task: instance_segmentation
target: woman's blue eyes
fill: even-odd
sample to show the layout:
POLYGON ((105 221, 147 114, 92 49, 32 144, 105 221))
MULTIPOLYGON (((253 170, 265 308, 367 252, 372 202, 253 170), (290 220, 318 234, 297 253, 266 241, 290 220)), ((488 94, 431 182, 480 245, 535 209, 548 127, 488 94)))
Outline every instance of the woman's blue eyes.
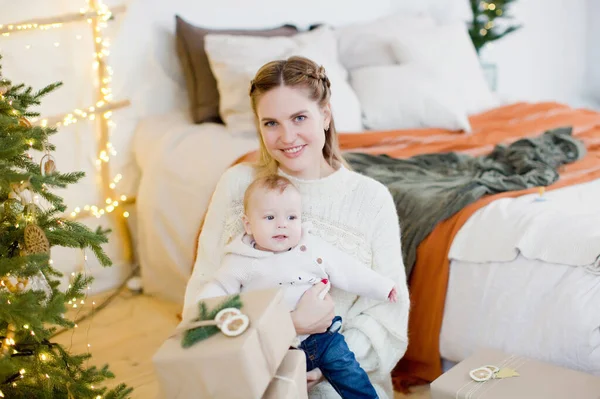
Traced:
MULTIPOLYGON (((271 215, 264 217, 268 220, 274 220, 275 218, 275 217, 271 215)), ((295 216, 288 216, 289 220, 294 220, 298 218, 295 216)))
MULTIPOLYGON (((304 115, 298 115, 300 116, 296 116, 294 119, 295 122, 303 122, 306 118, 306 116, 304 115)), ((265 122, 264 126, 269 127, 273 127, 277 125, 277 122, 273 121, 267 121, 269 122, 265 122)))

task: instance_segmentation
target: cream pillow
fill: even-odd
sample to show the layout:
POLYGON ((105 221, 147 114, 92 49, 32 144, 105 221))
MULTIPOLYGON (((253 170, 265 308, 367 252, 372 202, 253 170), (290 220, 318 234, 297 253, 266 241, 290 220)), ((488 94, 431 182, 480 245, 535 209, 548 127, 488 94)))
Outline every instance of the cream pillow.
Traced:
POLYGON ((464 22, 444 25, 422 30, 418 34, 407 36, 397 37, 390 44, 398 63, 404 63, 419 64, 424 70, 430 73, 431 79, 444 81, 444 85, 452 88, 454 97, 466 110, 468 114, 480 113, 497 105, 493 95, 487 83, 476 52, 464 22))
POLYGON ((267 37, 239 36, 220 34, 210 34, 205 37, 205 48, 211 68, 216 79, 220 97, 220 114, 227 127, 239 132, 256 131, 252 110, 248 93, 250 82, 259 68, 269 61, 288 58, 293 55, 304 56, 325 67, 327 75, 331 83, 331 105, 336 127, 339 132, 359 132, 363 130, 359 100, 347 81, 348 73, 337 60, 337 43, 334 35, 330 28, 322 27, 314 30, 289 37, 267 37))
POLYGON ((351 71, 351 84, 358 96, 363 113, 363 123, 367 129, 376 130, 387 130, 429 128, 440 128, 455 131, 471 132, 471 128, 466 111, 456 100, 452 92, 444 87, 444 81, 436 81, 417 64, 379 66, 359 68, 351 71))
POLYGON ((338 39, 340 61, 347 70, 368 66, 391 65, 396 63, 394 54, 389 43, 396 38, 400 37, 418 35, 421 29, 434 27, 436 23, 434 19, 428 15, 407 14, 403 11, 394 14, 381 17, 374 20, 354 23, 336 28, 335 32, 338 39))

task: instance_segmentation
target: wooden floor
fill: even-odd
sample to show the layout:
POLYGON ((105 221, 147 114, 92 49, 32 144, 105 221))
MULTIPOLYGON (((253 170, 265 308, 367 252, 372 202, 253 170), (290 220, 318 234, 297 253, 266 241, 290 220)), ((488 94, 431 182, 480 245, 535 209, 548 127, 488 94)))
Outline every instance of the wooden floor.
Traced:
MULTIPOLYGON (((102 365, 107 364, 116 377, 105 385, 110 386, 123 382, 134 388, 132 398, 155 398, 158 388, 151 359, 158 348, 178 323, 176 314, 180 309, 178 304, 144 295, 133 294, 126 289, 117 294, 110 304, 90 318, 80 323, 77 328, 55 337, 52 341, 61 343, 73 353, 83 353, 88 350, 87 343, 92 354, 90 365, 102 365)), ((80 317, 91 309, 93 301, 97 308, 104 299, 114 293, 106 293, 93 298, 88 298, 83 306, 69 311, 69 316, 73 321, 76 311, 80 317)), ((407 396, 397 393, 395 399, 405 398, 416 399, 430 399, 428 387, 420 387, 412 394, 407 396)))

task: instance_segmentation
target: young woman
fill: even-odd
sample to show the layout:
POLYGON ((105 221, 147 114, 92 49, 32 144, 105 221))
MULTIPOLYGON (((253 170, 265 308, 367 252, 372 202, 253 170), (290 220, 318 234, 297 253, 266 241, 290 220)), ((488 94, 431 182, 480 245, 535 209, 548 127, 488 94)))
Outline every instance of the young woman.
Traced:
MULTIPOLYGON (((276 172, 290 179, 301 192, 303 205, 303 219, 311 222, 317 234, 384 276, 392 278, 396 283, 398 298, 396 303, 382 303, 336 290, 334 286, 324 300, 319 299, 319 292, 326 287, 321 282, 305 293, 291 315, 298 335, 326 332, 335 314, 342 317, 344 325, 341 331, 360 364, 367 372, 380 398, 394 398, 390 373, 407 348, 407 334, 409 299, 401 250, 400 231, 396 209, 391 195, 385 186, 370 178, 351 171, 343 159, 338 144, 330 102, 331 86, 324 69, 307 58, 293 57, 286 60, 273 61, 263 66, 251 82, 250 99, 259 129, 260 157, 256 164, 239 164, 228 169, 221 178, 214 192, 199 241, 196 263, 186 291, 183 315, 184 321, 195 317, 197 298, 203 284, 219 266, 225 245, 243 231, 242 219, 244 191, 257 175, 276 172)), ((320 373, 313 371, 307 375, 311 398, 335 398, 339 396, 327 382, 320 383, 320 373)))

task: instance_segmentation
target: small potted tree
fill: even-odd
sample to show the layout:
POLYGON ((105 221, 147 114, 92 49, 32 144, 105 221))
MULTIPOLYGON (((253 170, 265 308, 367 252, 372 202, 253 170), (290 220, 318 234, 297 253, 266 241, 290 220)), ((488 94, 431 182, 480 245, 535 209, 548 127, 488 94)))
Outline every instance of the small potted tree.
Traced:
MULTIPOLYGON (((500 39, 520 29, 521 25, 514 24, 509 21, 514 19, 509 13, 509 7, 517 0, 469 0, 472 13, 472 19, 469 23, 469 34, 476 50, 481 59, 482 51, 487 44, 500 39)), ((495 91, 497 84, 497 68, 495 64, 486 62, 482 60, 482 67, 485 73, 491 88, 495 91)))

